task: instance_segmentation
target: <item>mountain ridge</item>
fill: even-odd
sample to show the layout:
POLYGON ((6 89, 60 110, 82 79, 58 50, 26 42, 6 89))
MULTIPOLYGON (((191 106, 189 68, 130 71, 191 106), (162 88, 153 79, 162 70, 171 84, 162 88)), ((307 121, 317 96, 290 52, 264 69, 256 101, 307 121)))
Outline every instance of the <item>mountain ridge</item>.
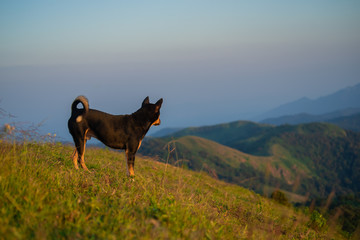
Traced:
POLYGON ((293 115, 301 113, 305 113, 318 115, 341 110, 347 108, 360 108, 360 83, 356 84, 356 85, 344 88, 337 91, 333 93, 314 99, 310 99, 306 97, 301 98, 297 100, 287 103, 281 105, 267 112, 260 115, 255 118, 258 121, 264 120, 269 118, 273 118, 288 115, 293 115))
POLYGON ((360 108, 349 108, 341 110, 319 115, 315 115, 306 113, 301 113, 293 115, 289 115, 273 118, 268 118, 259 122, 263 123, 275 125, 289 124, 293 125, 305 123, 318 122, 325 122, 332 123, 342 128, 349 130, 358 131, 360 130, 359 125, 360 127, 360 120, 358 116, 360 113, 360 108))

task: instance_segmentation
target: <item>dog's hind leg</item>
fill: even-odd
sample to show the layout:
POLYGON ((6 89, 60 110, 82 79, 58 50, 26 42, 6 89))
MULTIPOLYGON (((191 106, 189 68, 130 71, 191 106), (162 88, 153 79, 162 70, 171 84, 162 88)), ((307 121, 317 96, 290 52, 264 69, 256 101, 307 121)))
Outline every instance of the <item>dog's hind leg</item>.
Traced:
POLYGON ((76 169, 79 169, 78 164, 78 153, 76 147, 72 155, 73 162, 76 169))
MULTIPOLYGON (((75 142, 77 154, 77 160, 78 162, 84 170, 89 171, 85 164, 84 157, 85 151, 86 139, 82 140, 81 139, 77 139, 77 141, 75 142)), ((75 163, 75 160, 74 158, 75 169, 77 165, 77 163, 75 163)))
POLYGON ((89 171, 85 164, 84 157, 85 152, 86 140, 83 141, 83 146, 81 154, 79 157, 80 163, 83 169, 87 171, 89 171))
POLYGON ((126 153, 127 161, 127 174, 129 177, 133 177, 135 176, 134 171, 135 154, 131 153, 127 148, 125 152, 126 153))

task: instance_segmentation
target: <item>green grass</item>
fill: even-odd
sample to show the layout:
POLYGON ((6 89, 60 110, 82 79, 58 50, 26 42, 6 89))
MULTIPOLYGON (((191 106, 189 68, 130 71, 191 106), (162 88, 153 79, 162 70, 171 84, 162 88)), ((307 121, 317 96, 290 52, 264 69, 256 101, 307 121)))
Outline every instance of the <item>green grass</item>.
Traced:
POLYGON ((150 158, 138 156, 135 165, 135 182, 126 177, 126 164, 123 153, 104 149, 88 148, 85 155, 87 165, 91 172, 73 169, 71 158, 72 147, 56 144, 29 143, 11 144, 0 140, 0 238, 7 239, 343 239, 335 226, 321 222, 321 228, 314 224, 315 220, 291 207, 281 205, 241 187, 216 180, 203 173, 197 173, 158 162, 150 158))

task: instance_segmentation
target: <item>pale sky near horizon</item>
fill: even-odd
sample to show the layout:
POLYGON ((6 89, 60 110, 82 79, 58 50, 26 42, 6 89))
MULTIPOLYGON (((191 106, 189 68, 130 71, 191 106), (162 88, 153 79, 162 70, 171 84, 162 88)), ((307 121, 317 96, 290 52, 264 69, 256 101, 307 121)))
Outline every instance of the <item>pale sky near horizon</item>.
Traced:
POLYGON ((2 0, 0 4, 0 107, 17 116, 19 121, 40 122, 45 120, 45 129, 67 137, 66 122, 70 113, 70 104, 77 95, 84 94, 90 99, 90 106, 115 114, 132 113, 139 107, 146 95, 154 102, 163 96, 162 123, 164 127, 196 126, 251 118, 278 105, 304 97, 317 98, 360 82, 360 1, 354 0, 284 1, 216 1, 212 0, 156 1, 40 1, 18 1, 2 0))

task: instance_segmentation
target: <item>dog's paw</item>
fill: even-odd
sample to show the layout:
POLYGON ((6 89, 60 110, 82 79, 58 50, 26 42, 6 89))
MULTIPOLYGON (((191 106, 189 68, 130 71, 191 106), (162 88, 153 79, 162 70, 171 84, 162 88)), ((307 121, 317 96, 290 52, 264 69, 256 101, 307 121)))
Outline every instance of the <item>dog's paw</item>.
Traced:
POLYGON ((131 175, 133 176, 129 176, 130 183, 131 182, 135 182, 135 175, 131 175))

